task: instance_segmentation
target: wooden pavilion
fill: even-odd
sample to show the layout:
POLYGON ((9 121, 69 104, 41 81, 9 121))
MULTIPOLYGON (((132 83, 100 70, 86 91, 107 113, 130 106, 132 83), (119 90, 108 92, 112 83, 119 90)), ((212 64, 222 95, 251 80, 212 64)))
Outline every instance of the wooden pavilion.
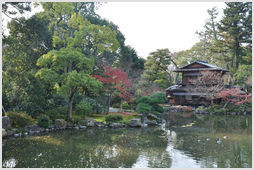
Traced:
MULTIPOLYGON (((202 87, 203 91, 202 90, 198 92, 196 91, 191 91, 189 87, 191 82, 190 80, 194 78, 202 75, 203 73, 208 71, 212 73, 215 72, 219 75, 223 75, 227 73, 229 71, 213 65, 212 65, 205 61, 197 60, 195 60, 195 61, 176 70, 173 71, 175 72, 182 73, 182 82, 176 85, 169 87, 166 89, 166 93, 168 100, 169 104, 176 105, 199 105, 211 103, 212 98, 206 97, 202 94, 207 93, 204 87, 202 87), (197 101, 195 102, 192 101, 197 101)), ((219 79, 223 76, 218 76, 218 80, 219 79)), ((217 103, 221 101, 213 101, 217 103)))

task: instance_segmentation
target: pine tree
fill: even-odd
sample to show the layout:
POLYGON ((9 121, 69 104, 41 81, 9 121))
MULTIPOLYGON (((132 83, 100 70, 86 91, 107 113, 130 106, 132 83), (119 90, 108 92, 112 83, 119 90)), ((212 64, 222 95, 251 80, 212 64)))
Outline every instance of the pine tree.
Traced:
POLYGON ((166 89, 170 84, 170 81, 172 84, 172 80, 169 78, 173 76, 168 72, 168 67, 171 63, 171 52, 167 49, 158 49, 158 50, 149 54, 148 59, 145 64, 145 69, 142 75, 141 76, 141 81, 139 82, 139 86, 138 90, 139 95, 149 95, 154 92, 166 89))
POLYGON ((235 69, 236 70, 238 69, 239 65, 240 64, 244 62, 243 57, 243 55, 244 57, 246 52, 246 48, 251 48, 252 35, 251 23, 252 17, 251 19, 252 11, 251 2, 226 2, 227 7, 224 11, 224 16, 221 21, 218 28, 219 28, 221 39, 218 45, 217 46, 221 45, 220 44, 228 49, 231 55, 230 56, 230 67, 235 69))

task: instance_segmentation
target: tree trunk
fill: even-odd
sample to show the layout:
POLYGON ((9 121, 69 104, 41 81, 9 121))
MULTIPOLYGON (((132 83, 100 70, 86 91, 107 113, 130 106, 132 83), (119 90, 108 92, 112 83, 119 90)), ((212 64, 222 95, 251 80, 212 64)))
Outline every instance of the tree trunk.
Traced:
POLYGON ((226 107, 230 102, 228 101, 227 103, 226 101, 223 107, 224 110, 226 107))
POLYGON ((211 103, 213 107, 214 105, 214 101, 213 100, 215 99, 211 98, 211 103))
MULTIPOLYGON (((175 78, 175 84, 178 84, 179 74, 179 72, 177 72, 175 78)), ((172 63, 175 65, 176 69, 179 69, 178 65, 171 59, 172 63)))
POLYGON ((74 93, 75 92, 71 91, 68 98, 68 104, 67 117, 67 121, 70 122, 72 118, 72 106, 74 93))
POLYGON ((111 100, 111 95, 110 93, 108 97, 107 108, 106 115, 108 115, 109 111, 110 104, 111 100))
POLYGON ((179 78, 179 72, 177 72, 175 78, 175 84, 179 84, 178 80, 179 78))
POLYGON ((119 112, 122 112, 122 109, 123 99, 121 99, 120 107, 119 112))

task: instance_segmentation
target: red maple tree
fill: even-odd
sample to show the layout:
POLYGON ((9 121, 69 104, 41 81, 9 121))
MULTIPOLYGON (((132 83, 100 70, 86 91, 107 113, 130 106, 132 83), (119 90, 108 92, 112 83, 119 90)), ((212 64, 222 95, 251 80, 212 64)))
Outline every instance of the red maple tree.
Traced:
POLYGON ((222 98, 223 101, 225 101, 224 109, 228 103, 232 103, 236 105, 247 104, 248 104, 248 102, 252 100, 252 94, 245 94, 238 88, 230 88, 232 89, 227 89, 220 91, 220 94, 219 92, 218 97, 222 98))
MULTIPOLYGON (((111 100, 112 94, 116 91, 120 92, 119 93, 119 97, 121 98, 121 106, 124 100, 125 101, 132 101, 133 96, 130 92, 129 89, 132 85, 132 82, 129 78, 128 80, 128 75, 119 68, 112 68, 108 66, 107 65, 104 69, 102 77, 101 75, 94 75, 92 76, 98 78, 98 80, 104 84, 104 91, 108 93, 108 100, 107 105, 108 107, 107 112, 108 114, 109 107, 111 100)), ((121 112, 121 107, 120 110, 121 112)))

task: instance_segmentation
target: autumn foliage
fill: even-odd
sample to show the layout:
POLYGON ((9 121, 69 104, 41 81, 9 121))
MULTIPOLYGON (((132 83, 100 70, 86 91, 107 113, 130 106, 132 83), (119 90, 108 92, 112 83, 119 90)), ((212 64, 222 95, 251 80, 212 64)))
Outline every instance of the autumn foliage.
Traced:
POLYGON ((252 94, 243 94, 241 90, 238 88, 232 88, 230 89, 226 89, 221 91, 218 96, 219 97, 226 102, 232 103, 236 105, 246 104, 250 101, 252 100, 252 94))
POLYGON ((108 66, 105 67, 102 77, 101 75, 94 75, 92 76, 98 78, 98 80, 104 84, 104 88, 103 90, 109 93, 110 97, 114 91, 118 91, 119 93, 119 97, 126 101, 131 101, 133 96, 132 95, 129 91, 129 89, 132 85, 132 82, 129 78, 128 80, 128 75, 119 68, 112 68, 108 66))

